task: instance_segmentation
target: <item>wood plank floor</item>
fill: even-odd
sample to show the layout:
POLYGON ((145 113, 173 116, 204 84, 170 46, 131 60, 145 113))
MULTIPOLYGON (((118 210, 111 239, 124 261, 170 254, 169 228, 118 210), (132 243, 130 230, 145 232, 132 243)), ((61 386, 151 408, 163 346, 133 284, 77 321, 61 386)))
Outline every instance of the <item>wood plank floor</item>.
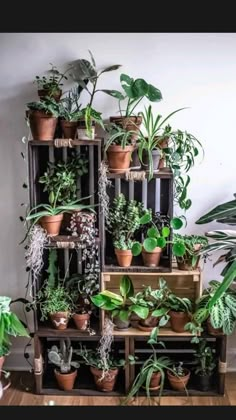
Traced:
MULTIPOLYGON (((11 377, 11 387, 5 391, 3 397, 0 401, 0 406, 18 406, 49 405, 49 401, 53 401, 54 405, 69 405, 67 406, 80 405, 94 406, 103 405, 120 405, 120 398, 116 397, 107 397, 109 396, 99 397, 50 396, 36 395, 33 392, 33 377, 30 373, 22 372, 12 372, 11 377)), ((226 389, 225 396, 207 397, 162 397, 161 401, 161 405, 166 406, 174 405, 207 406, 232 406, 236 405, 236 372, 234 373, 228 373, 226 376, 226 389)), ((133 405, 148 405, 146 398, 140 398, 136 399, 133 405)), ((152 403, 157 405, 157 399, 152 403)))

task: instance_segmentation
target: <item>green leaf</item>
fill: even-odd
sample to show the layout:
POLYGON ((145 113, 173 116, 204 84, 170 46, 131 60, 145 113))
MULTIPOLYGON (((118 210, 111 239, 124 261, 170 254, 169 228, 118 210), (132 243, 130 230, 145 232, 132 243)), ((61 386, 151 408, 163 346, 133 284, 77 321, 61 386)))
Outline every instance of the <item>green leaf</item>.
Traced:
POLYGON ((122 296, 126 298, 127 297, 133 296, 134 292, 134 290, 132 282, 129 276, 128 275, 124 275, 121 280, 120 285, 120 292, 122 296))
POLYGON ((161 309, 157 309, 152 312, 152 316, 156 317, 160 317, 166 314, 169 310, 168 308, 159 308, 161 309))
POLYGON ((208 307, 210 311, 211 309, 217 301, 230 286, 235 279, 236 277, 236 259, 232 264, 227 271, 221 284, 209 301, 208 303, 208 307))
POLYGON ((132 254, 135 256, 141 255, 140 254, 142 251, 142 245, 138 242, 134 242, 133 246, 132 247, 132 254))
POLYGON ((107 301, 106 297, 101 295, 102 294, 98 294, 98 295, 91 296, 90 298, 94 305, 98 307, 102 307, 107 301))
POLYGON ((144 246, 145 251, 150 252, 152 252, 157 246, 157 239, 153 238, 146 238, 143 243, 143 248, 144 246))
POLYGON ((142 79, 136 79, 132 86, 132 89, 134 93, 134 98, 139 98, 147 95, 149 87, 146 81, 142 79))
POLYGON ((152 102, 157 102, 161 100, 162 99, 162 95, 160 91, 160 90, 153 86, 154 85, 149 84, 148 87, 147 98, 152 102))
POLYGON ((149 223, 152 219, 152 217, 150 213, 148 212, 142 216, 139 221, 140 224, 143 225, 149 223))
POLYGON ((150 238, 157 238, 159 236, 159 232, 157 228, 156 227, 153 227, 149 228, 147 232, 147 236, 150 238))
POLYGON ((52 190, 49 195, 49 202, 52 206, 53 205, 55 198, 54 192, 52 190))
POLYGON ((121 304, 123 303, 123 298, 119 295, 108 290, 106 290, 102 292, 101 291, 100 295, 107 297, 110 299, 114 299, 112 300, 116 301, 121 304))
POLYGON ((112 90, 103 89, 99 90, 97 90, 103 92, 119 100, 123 100, 125 99, 124 95, 120 92, 116 90, 112 90))
POLYGON ((169 319, 169 317, 167 314, 166 316, 162 316, 160 320, 159 321, 159 326, 161 327, 166 325, 169 319))
POLYGON ((167 243, 165 238, 163 237, 158 237, 156 240, 156 246, 162 248, 164 248, 166 246, 166 242, 167 243))
POLYGON ((131 305, 130 308, 131 312, 132 311, 138 316, 142 319, 146 319, 148 317, 149 313, 149 308, 139 305, 131 305))
POLYGON ((124 82, 129 85, 131 85, 133 81, 133 79, 129 77, 129 76, 125 74, 121 74, 120 77, 120 82, 124 82))
POLYGON ((157 337, 159 333, 159 329, 158 327, 154 327, 151 332, 150 335, 148 342, 147 340, 148 344, 156 344, 157 342, 157 337))
POLYGON ((129 316, 129 311, 127 310, 121 310, 119 313, 119 317, 121 321, 125 321, 124 322, 128 320, 129 316))
POLYGON ((201 224, 208 223, 217 219, 223 219, 221 218, 231 217, 236 215, 236 200, 232 200, 232 201, 227 202, 217 206, 207 213, 198 219, 195 223, 197 224, 201 224))
POLYGON ((186 250, 185 245, 183 243, 179 242, 175 243, 173 245, 172 251, 173 249, 173 254, 178 257, 182 257, 185 254, 186 250))
POLYGON ((183 224, 182 220, 180 218, 176 217, 172 219, 171 218, 170 224, 173 229, 177 230, 181 228, 182 228, 183 224))
POLYGON ((213 327, 217 329, 222 327, 223 323, 223 312, 221 312, 219 305, 215 304, 211 309, 210 320, 213 327))
POLYGON ((120 65, 113 65, 111 66, 110 66, 102 70, 100 74, 105 73, 103 72, 108 72, 116 70, 120 68, 122 66, 120 65))
POLYGON ((170 235, 170 231, 169 227, 166 226, 162 228, 162 235, 165 239, 166 238, 170 235))

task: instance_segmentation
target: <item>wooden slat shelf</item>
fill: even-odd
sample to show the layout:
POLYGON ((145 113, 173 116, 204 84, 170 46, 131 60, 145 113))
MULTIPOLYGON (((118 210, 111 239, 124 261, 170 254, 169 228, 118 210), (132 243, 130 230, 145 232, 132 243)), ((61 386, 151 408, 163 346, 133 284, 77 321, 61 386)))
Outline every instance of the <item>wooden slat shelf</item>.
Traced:
POLYGON ((39 326, 35 333, 38 337, 43 337, 48 338, 52 337, 53 338, 59 338, 57 339, 69 337, 72 338, 91 338, 95 340, 99 339, 100 335, 98 327, 96 329, 92 327, 91 328, 95 330, 96 334, 92 335, 90 335, 88 331, 81 332, 81 331, 75 328, 68 328, 64 330, 58 330, 54 328, 47 326, 39 326))
MULTIPOLYGON (((171 171, 167 170, 159 170, 153 172, 153 177, 156 178, 164 178, 169 179, 173 178, 173 174, 171 171)), ((108 179, 126 179, 126 173, 108 173, 107 176, 108 179)), ((132 173, 133 172, 137 172, 139 173, 144 172, 141 169, 137 170, 132 170, 132 169, 128 172, 132 173)), ((145 178, 148 179, 148 171, 145 171, 145 178)))
MULTIPOLYGON (((84 248, 89 247, 92 245, 87 245, 85 242, 81 241, 79 236, 65 235, 57 235, 59 236, 54 236, 50 237, 49 241, 46 245, 45 247, 48 248, 84 248)), ((97 237, 95 240, 95 243, 98 244, 100 243, 100 238, 97 237)))
MULTIPOLYGON (((120 273, 127 274, 127 275, 132 272, 133 274, 138 275, 151 275, 157 273, 160 275, 162 274, 166 276, 196 276, 193 281, 198 281, 200 280, 199 275, 200 277, 200 270, 179 270, 175 268, 173 268, 171 272, 168 267, 159 267, 153 268, 142 266, 135 266, 127 267, 111 266, 107 265, 103 267, 102 274, 105 275, 119 275, 120 273)), ((106 277, 105 279, 104 277, 105 281, 107 281, 106 277)))
MULTIPOLYGON (((150 331, 144 331, 137 329, 139 328, 130 327, 130 328, 124 331, 120 330, 114 330, 113 333, 114 336, 130 336, 128 337, 144 336, 142 337, 150 336, 150 331)), ((179 337, 190 337, 193 335, 192 334, 188 332, 178 333, 175 332, 169 328, 161 327, 158 336, 164 337, 169 336, 174 337, 172 336, 179 337)))
MULTIPOLYGON (((99 137, 95 138, 97 139, 91 140, 84 140, 76 139, 72 140, 72 145, 75 146, 89 146, 93 145, 98 146, 100 145, 103 139, 99 137)), ((54 140, 43 141, 37 140, 30 140, 29 143, 33 146, 54 146, 54 140)), ((66 140, 65 138, 64 140, 66 140)))

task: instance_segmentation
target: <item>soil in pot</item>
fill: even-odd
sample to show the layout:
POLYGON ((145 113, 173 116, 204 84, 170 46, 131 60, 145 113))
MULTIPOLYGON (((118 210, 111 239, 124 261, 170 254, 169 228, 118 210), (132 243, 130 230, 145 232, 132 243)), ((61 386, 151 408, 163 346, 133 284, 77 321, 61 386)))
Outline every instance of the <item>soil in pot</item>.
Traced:
POLYGON ((30 111, 28 115, 29 115, 29 122, 33 140, 42 141, 50 141, 54 139, 54 136, 57 124, 58 119, 50 114, 47 114, 40 111, 30 111))
POLYGON ((50 313, 49 315, 52 323, 55 329, 56 328, 58 330, 65 330, 67 327, 69 319, 69 313, 67 312, 59 312, 55 313, 50 313))
POLYGON ((184 391, 188 383, 190 376, 190 372, 189 370, 185 368, 184 370, 185 372, 185 376, 179 377, 175 376, 173 373, 168 370, 167 371, 168 380, 169 380, 171 387, 175 390, 180 391, 184 391))
POLYGON ((115 249, 115 253, 117 258, 118 264, 119 266, 124 267, 130 267, 131 265, 133 255, 131 250, 123 250, 115 249))
POLYGON ((127 330, 129 328, 130 324, 130 320, 124 321, 123 321, 118 317, 120 316, 117 316, 112 319, 112 320, 115 326, 115 329, 118 330, 127 330))
POLYGON ((0 379, 1 377, 1 370, 3 369, 3 365, 5 360, 5 356, 0 356, 0 379))
POLYGON ((78 125, 77 121, 71 121, 61 120, 60 123, 62 130, 64 138, 69 139, 74 139, 76 134, 77 126, 78 125))
POLYGON ((77 370, 74 368, 73 367, 70 373, 61 373, 58 369, 54 369, 54 372, 58 385, 59 388, 66 391, 69 391, 73 389, 75 380, 77 375, 77 370))
POLYGON ((52 92, 51 93, 50 89, 39 89, 38 91, 38 95, 40 99, 45 99, 46 95, 47 96, 54 99, 57 102, 59 102, 62 94, 62 90, 60 89, 55 90, 52 92))
POLYGON ((206 322, 207 328, 207 330, 210 335, 222 335, 224 334, 222 328, 217 328, 219 329, 214 328, 211 323, 210 318, 208 318, 206 322))
POLYGON ((72 317, 76 326, 77 329, 81 331, 85 331, 89 327, 90 319, 90 314, 86 313, 84 314, 74 314, 72 317))
POLYGON ((136 144, 136 141, 138 136, 139 128, 142 123, 142 116, 135 116, 125 117, 117 116, 114 116, 110 117, 110 122, 115 124, 119 126, 119 127, 123 127, 126 131, 130 131, 131 130, 136 132, 137 133, 133 133, 131 137, 132 144, 136 144))
POLYGON ((195 376, 194 380, 196 388, 201 391, 205 392, 210 390, 212 385, 212 382, 213 374, 209 375, 205 375, 195 374, 195 376))
POLYGON ((113 391, 118 373, 118 368, 111 370, 107 371, 105 374, 104 378, 102 378, 103 376, 103 371, 91 366, 90 369, 91 373, 93 374, 95 383, 98 390, 105 392, 109 392, 113 391))
POLYGON ((53 216, 44 216, 40 219, 40 223, 42 227, 46 230, 49 236, 55 236, 59 235, 62 222, 64 214, 60 214, 59 215, 53 216))
POLYGON ((95 138, 95 123, 96 122, 92 121, 92 124, 90 136, 88 135, 86 127, 85 120, 78 120, 77 127, 77 131, 78 139, 81 140, 94 140, 95 138))
POLYGON ((142 250, 142 254, 144 265, 148 267, 156 267, 159 265, 162 251, 162 248, 157 247, 151 252, 144 251, 146 250, 144 249, 142 250))
MULTIPOLYGON (((160 158, 160 151, 158 150, 153 150, 152 153, 152 159, 153 167, 153 171, 157 171, 158 169, 159 162, 160 158)), ((142 169, 149 171, 149 158, 148 154, 146 150, 144 150, 142 156, 142 169)))
POLYGON ((125 146, 123 149, 122 146, 116 145, 110 145, 107 151, 107 157, 108 161, 109 171, 115 173, 123 173, 129 170, 130 167, 131 155, 135 147, 131 146, 125 146))
POLYGON ((186 323, 190 322, 190 316, 187 314, 189 313, 183 312, 169 311, 171 328, 174 331, 178 333, 181 333, 185 331, 184 328, 186 324, 186 323))

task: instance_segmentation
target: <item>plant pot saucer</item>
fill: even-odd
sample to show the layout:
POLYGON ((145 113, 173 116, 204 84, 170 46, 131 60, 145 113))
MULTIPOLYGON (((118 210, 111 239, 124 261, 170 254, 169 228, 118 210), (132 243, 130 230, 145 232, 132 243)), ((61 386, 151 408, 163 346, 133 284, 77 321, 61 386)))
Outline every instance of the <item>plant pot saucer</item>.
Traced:
POLYGON ((125 331, 126 331, 130 329, 130 327, 124 328, 119 328, 115 326, 114 329, 114 330, 118 331, 122 331, 120 332, 125 331))
POLYGON ((135 171, 140 170, 141 169, 141 165, 139 166, 133 166, 129 168, 132 172, 132 170, 135 171))
POLYGON ((154 329, 152 328, 156 328, 154 327, 152 327, 144 326, 139 323, 137 324, 137 328, 143 331, 150 332, 154 329))

